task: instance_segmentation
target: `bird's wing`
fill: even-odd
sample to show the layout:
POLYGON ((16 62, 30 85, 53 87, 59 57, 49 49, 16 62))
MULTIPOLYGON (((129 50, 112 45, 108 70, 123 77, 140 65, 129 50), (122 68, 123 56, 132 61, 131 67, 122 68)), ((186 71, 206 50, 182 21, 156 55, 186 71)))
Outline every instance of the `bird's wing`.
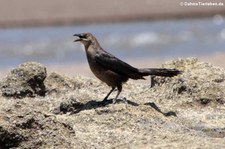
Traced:
POLYGON ((138 69, 133 67, 130 65, 122 61, 114 56, 110 54, 105 51, 103 52, 97 53, 95 59, 96 57, 96 62, 100 65, 101 65, 105 68, 114 72, 119 73, 117 74, 122 74, 127 76, 130 77, 134 75, 139 73, 138 69))

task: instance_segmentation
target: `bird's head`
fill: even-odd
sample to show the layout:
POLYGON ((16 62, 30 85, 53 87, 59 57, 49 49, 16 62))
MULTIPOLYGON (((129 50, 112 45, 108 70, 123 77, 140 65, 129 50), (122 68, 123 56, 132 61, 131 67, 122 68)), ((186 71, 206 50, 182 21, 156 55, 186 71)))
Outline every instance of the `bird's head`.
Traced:
POLYGON ((97 42, 96 38, 90 33, 83 33, 79 34, 75 34, 73 35, 79 38, 73 41, 76 42, 81 42, 86 48, 90 46, 92 44, 96 44, 97 42))

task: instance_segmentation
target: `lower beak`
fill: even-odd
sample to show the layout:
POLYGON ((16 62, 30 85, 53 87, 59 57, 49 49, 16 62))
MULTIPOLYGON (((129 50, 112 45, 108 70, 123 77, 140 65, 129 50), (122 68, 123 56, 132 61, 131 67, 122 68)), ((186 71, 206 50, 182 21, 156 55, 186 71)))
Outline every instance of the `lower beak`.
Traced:
POLYGON ((83 40, 79 38, 79 39, 74 40, 74 42, 82 41, 83 40))

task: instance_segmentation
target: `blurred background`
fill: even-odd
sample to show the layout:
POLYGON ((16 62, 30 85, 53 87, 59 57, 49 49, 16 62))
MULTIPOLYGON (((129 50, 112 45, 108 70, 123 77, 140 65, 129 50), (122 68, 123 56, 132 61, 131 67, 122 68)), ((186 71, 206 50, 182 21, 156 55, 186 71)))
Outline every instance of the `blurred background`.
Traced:
POLYGON ((73 33, 90 32, 94 34, 104 49, 108 51, 117 57, 137 67, 159 67, 166 61, 178 58, 192 57, 196 57, 203 61, 209 62, 225 68, 225 0, 203 0, 196 2, 196 0, 191 0, 187 1, 183 0, 122 0, 81 0, 69 0, 65 1, 59 0, 47 0, 43 1, 23 0, 7 0, 9 1, 0 0, 0 67, 0 77, 2 77, 10 70, 20 64, 27 61, 37 61, 47 66, 49 71, 56 71, 59 73, 73 76, 77 74, 89 76, 93 76, 88 66, 83 48, 80 43, 74 43, 73 33))

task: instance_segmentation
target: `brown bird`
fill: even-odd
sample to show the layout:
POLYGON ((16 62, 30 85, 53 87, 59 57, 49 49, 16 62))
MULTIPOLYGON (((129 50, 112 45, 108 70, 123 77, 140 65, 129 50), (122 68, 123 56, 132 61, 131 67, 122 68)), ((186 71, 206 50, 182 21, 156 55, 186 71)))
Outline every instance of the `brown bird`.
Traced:
POLYGON ((144 79, 144 76, 154 75, 155 76, 173 77, 181 73, 181 71, 175 69, 153 68, 145 68, 139 69, 132 66, 122 61, 111 54, 105 51, 100 45, 95 37, 90 33, 82 33, 73 35, 79 37, 73 42, 80 42, 84 45, 86 53, 87 58, 90 68, 96 77, 107 84, 109 86, 113 88, 110 91, 106 96, 103 101, 106 101, 109 96, 114 90, 116 87, 118 90, 117 96, 113 99, 113 103, 115 103, 117 98, 121 92, 123 83, 127 82, 129 78, 130 79, 134 79, 135 80, 140 79, 144 79))

